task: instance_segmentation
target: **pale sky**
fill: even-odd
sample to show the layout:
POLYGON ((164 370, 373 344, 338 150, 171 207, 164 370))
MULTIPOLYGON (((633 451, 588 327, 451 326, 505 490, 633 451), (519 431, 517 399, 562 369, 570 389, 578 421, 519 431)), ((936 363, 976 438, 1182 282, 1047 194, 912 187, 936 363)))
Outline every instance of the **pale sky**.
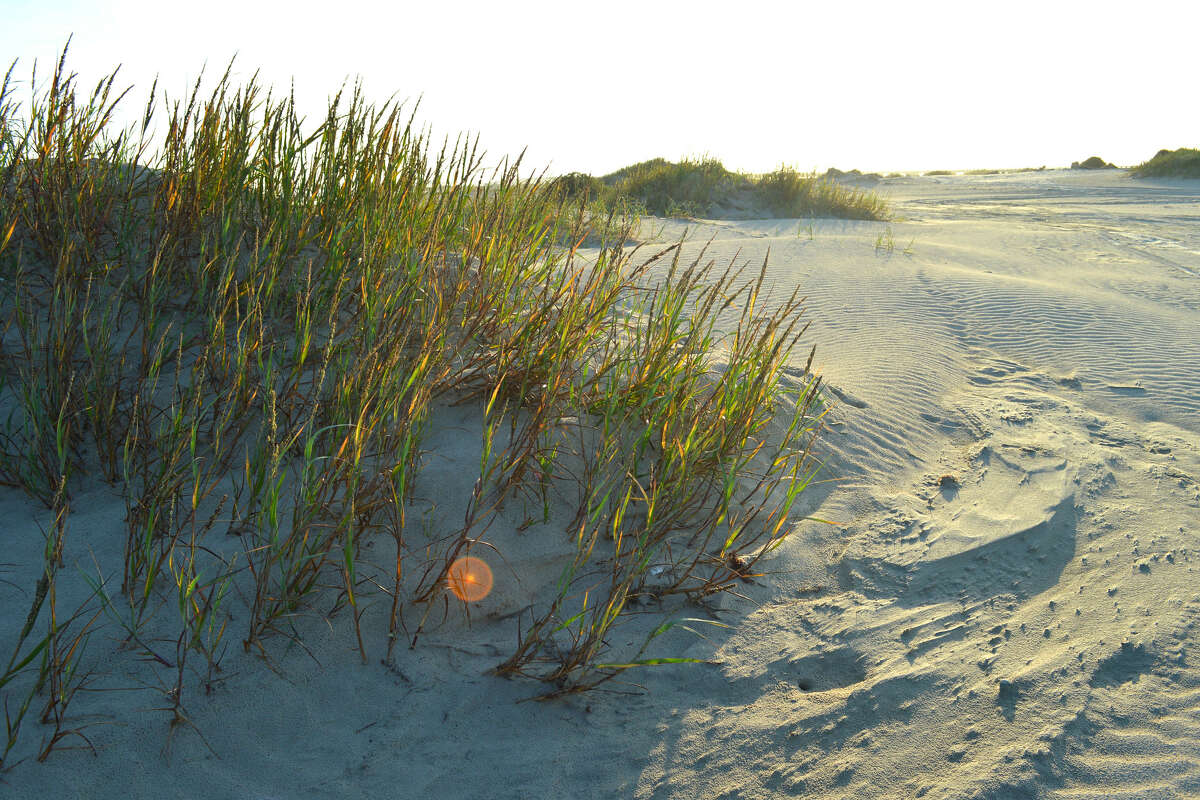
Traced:
POLYGON ((804 170, 832 167, 870 171, 1060 166, 1095 154, 1119 164, 1139 163, 1161 148, 1200 147, 1200 103, 1197 98, 1200 3, 1189 0, 1127 2, 1026 0, 756 2, 534 1, 311 2, 0 0, 0 60, 19 59, 17 76, 26 81, 35 58, 44 77, 69 34, 74 34, 68 65, 89 84, 120 63, 120 84, 135 86, 125 106, 131 118, 139 112, 154 76, 177 97, 206 64, 216 73, 237 53, 236 71, 244 76, 258 69, 266 81, 285 88, 294 77, 299 99, 314 120, 343 81, 361 75, 369 97, 422 98, 420 117, 440 135, 475 131, 493 157, 526 150, 528 166, 600 174, 648 157, 716 156, 732 169, 761 172, 785 163, 804 170))

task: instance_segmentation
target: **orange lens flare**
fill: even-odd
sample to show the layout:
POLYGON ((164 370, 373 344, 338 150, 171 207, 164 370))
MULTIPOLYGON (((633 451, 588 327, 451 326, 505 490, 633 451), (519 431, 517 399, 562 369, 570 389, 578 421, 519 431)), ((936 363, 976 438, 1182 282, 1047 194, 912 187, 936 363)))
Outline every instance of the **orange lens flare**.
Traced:
POLYGON ((447 577, 448 587, 454 595, 464 602, 477 602, 488 596, 493 586, 493 576, 490 567, 482 560, 475 557, 467 556, 455 560, 449 569, 447 577))

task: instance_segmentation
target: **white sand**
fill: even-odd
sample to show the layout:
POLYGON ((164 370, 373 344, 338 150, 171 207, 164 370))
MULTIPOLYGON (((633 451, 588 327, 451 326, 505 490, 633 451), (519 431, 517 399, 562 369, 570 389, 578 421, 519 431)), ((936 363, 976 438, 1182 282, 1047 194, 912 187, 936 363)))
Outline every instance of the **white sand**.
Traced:
MULTIPOLYGON (((243 652, 235 619, 223 680, 211 696, 192 695, 186 708, 209 746, 187 726, 169 729, 163 694, 170 677, 145 665, 132 673, 110 625, 91 640, 88 657, 103 673, 96 685, 144 687, 85 695, 73 706, 100 752, 58 751, 43 765, 30 758, 0 779, 0 795, 16 797, 628 797, 947 797, 1162 798, 1200 795, 1200 656, 1194 646, 1200 599, 1200 182, 1135 182, 1122 172, 1046 172, 991 176, 889 179, 880 184, 904 222, 814 222, 775 220, 692 225, 715 258, 760 262, 768 247, 777 294, 804 287, 819 367, 842 400, 822 446, 830 481, 810 491, 808 510, 841 526, 806 521, 766 567, 776 574, 748 591, 751 603, 723 602, 727 630, 706 628, 707 641, 677 629, 662 638, 657 654, 713 658, 721 664, 666 667, 631 675, 647 693, 598 693, 547 703, 515 703, 539 687, 481 675, 516 643, 515 612, 556 572, 535 538, 496 529, 507 560, 548 563, 518 587, 497 569, 497 594, 481 605, 470 631, 453 619, 412 650, 399 647, 394 666, 381 665, 380 629, 369 630, 370 664, 361 666, 345 621, 300 620, 309 654, 277 641, 277 673, 243 652), (890 228, 892 253, 875 248, 890 228)), ((48 513, 13 490, 0 491, 5 548, 0 571, 6 649, 27 608, 48 513)), ((77 494, 69 531, 68 569, 94 570, 88 550, 117 569, 124 507, 98 484, 77 494)), ((466 417, 441 430, 433 491, 459 491, 453 452, 470 462, 477 423, 466 417)), ((19 750, 27 756, 45 731, 33 721, 19 750)), ((662 234, 677 237, 683 225, 671 221, 662 234)))

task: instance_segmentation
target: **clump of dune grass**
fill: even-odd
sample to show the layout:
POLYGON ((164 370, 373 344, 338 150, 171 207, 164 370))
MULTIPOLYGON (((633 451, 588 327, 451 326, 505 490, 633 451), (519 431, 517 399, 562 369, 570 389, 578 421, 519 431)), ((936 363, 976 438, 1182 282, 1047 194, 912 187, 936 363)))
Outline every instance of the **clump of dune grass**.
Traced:
MULTIPOLYGON (((291 99, 223 76, 212 87, 166 103, 153 86, 138 125, 117 129, 115 73, 87 91, 65 67, 66 50, 47 86, 18 103, 10 69, 0 89, 0 481, 43 503, 55 515, 33 604, 0 680, 10 751, 36 696, 54 732, 38 757, 82 731, 66 717, 71 700, 88 679, 87 641, 98 625, 114 627, 134 657, 159 669, 171 729, 184 722, 195 687, 211 688, 230 645, 272 659, 282 643, 305 646, 294 620, 306 614, 330 619, 362 657, 394 658, 397 642, 417 647, 434 613, 470 612, 450 592, 451 567, 463 556, 496 548, 487 532, 506 502, 541 505, 538 536, 554 537, 567 548, 556 589, 533 605, 517 630, 516 648, 494 671, 544 682, 550 695, 590 689, 635 668, 690 660, 646 654, 673 622, 665 619, 633 654, 614 650, 612 633, 639 597, 702 599, 754 578, 757 562, 787 537, 798 498, 814 477, 811 446, 820 426, 819 380, 806 369, 784 380, 804 329, 799 297, 763 309, 766 264, 753 276, 682 255, 678 244, 650 254, 625 246, 636 217, 628 205, 588 212, 593 182, 522 178, 517 162, 486 170, 475 140, 432 142, 400 104, 370 105, 356 86, 335 96, 320 123, 306 129, 291 99), (84 577, 86 603, 68 616, 55 612, 74 493, 88 475, 105 481, 126 505, 121 558, 84 577), (458 529, 433 528, 416 519, 438 410, 451 403, 474 410, 482 427, 477 479, 461 499, 458 529), (569 503, 567 530, 549 525, 552 505, 569 503), (585 259, 579 248, 591 236, 600 246, 585 259)), ((779 203, 829 203, 830 190, 785 171, 767 184, 779 203)), ((695 172, 703 193, 729 178, 712 164, 695 172)))
POLYGON ((600 199, 606 192, 608 184, 596 177, 582 172, 574 172, 554 178, 550 184, 552 191, 561 195, 566 199, 573 201, 580 200, 587 201, 600 199))
POLYGON ((657 158, 631 165, 599 178, 581 173, 572 173, 555 179, 554 184, 566 197, 599 202, 603 209, 621 201, 633 204, 648 213, 660 216, 693 217, 756 214, 789 217, 830 217, 854 219, 884 219, 890 214, 886 202, 874 193, 840 184, 829 174, 822 176, 799 172, 785 165, 772 173, 760 175, 737 173, 726 169, 720 161, 710 157, 673 161, 657 158))
POLYGON ((1182 148, 1175 150, 1160 150, 1152 159, 1135 167, 1132 174, 1136 177, 1157 177, 1200 178, 1200 150, 1187 148, 1182 148))
POLYGON ((885 220, 891 215, 887 203, 875 193, 839 184, 833 180, 799 172, 785 166, 773 172, 758 177, 754 183, 756 191, 765 206, 775 214, 791 217, 832 217, 848 219, 885 220))
POLYGON ((1093 156, 1079 162, 1073 162, 1070 169, 1096 170, 1099 169, 1116 169, 1116 166, 1107 162, 1099 156, 1093 156))
POLYGON ((727 202, 735 192, 749 186, 749 179, 729 171, 716 159, 706 157, 672 162, 659 158, 626 167, 601 179, 618 195, 634 198, 642 203, 650 213, 663 216, 701 215, 708 213, 714 206, 727 202))

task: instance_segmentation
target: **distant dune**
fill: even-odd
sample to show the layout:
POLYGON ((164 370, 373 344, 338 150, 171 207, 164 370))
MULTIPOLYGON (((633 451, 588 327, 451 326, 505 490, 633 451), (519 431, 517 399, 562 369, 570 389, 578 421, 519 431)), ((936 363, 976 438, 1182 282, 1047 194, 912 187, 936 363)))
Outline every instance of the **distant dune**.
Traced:
POLYGON ((1134 169, 1134 176, 1139 177, 1157 177, 1200 178, 1200 150, 1182 148, 1174 151, 1166 150, 1161 150, 1150 160, 1140 165, 1134 169))

